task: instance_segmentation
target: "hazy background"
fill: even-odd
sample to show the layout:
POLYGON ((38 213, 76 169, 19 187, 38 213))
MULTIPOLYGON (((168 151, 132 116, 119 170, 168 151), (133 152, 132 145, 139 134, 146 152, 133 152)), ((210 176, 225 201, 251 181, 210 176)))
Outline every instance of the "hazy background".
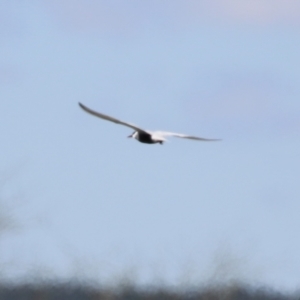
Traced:
POLYGON ((3 277, 15 280, 26 277, 67 279, 73 277, 107 283, 128 276, 138 283, 193 284, 233 280, 250 282, 289 290, 300 288, 300 193, 299 186, 300 148, 300 0, 267 0, 251 1, 229 0, 42 0, 22 1, 0 0, 0 109, 1 217, 15 222, 13 230, 1 232, 0 263, 3 277), (149 129, 159 129, 223 139, 222 143, 202 143, 174 139, 163 146, 141 144, 126 138, 132 131, 92 117, 79 110, 78 101, 98 110, 149 129))

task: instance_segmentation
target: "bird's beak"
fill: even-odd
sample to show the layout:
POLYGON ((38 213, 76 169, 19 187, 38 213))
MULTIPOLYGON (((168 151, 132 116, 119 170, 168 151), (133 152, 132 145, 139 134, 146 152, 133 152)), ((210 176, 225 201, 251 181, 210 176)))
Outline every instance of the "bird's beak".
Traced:
POLYGON ((129 135, 128 138, 132 138, 132 135, 129 135))

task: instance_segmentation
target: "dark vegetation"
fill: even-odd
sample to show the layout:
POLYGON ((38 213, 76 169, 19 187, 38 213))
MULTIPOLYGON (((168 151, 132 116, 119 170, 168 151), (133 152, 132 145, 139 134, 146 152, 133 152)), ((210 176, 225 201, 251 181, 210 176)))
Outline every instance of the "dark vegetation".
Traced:
POLYGON ((203 288, 199 290, 191 290, 179 291, 169 288, 139 288, 131 286, 123 286, 112 288, 98 288, 78 283, 65 283, 55 284, 48 283, 46 284, 1 285, 0 289, 0 300, 91 300, 141 300, 139 299, 148 300, 200 300, 300 300, 300 294, 295 294, 291 295, 278 293, 270 290, 264 289, 245 287, 220 287, 216 288, 210 287, 203 288))

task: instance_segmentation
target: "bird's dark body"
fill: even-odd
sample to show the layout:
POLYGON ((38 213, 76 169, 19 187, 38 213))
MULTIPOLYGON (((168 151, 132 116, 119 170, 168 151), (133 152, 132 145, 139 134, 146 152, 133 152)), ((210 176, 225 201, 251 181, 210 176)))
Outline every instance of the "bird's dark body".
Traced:
POLYGON ((145 133, 141 132, 139 132, 138 135, 138 140, 143 143, 150 144, 158 143, 155 140, 154 142, 150 134, 145 133))

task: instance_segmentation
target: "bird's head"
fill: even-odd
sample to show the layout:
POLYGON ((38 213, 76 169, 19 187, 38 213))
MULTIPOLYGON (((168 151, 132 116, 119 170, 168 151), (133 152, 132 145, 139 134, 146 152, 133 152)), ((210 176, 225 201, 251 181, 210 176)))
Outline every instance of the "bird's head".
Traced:
POLYGON ((130 135, 129 134, 128 138, 137 138, 138 134, 138 133, 139 132, 135 131, 130 135))

